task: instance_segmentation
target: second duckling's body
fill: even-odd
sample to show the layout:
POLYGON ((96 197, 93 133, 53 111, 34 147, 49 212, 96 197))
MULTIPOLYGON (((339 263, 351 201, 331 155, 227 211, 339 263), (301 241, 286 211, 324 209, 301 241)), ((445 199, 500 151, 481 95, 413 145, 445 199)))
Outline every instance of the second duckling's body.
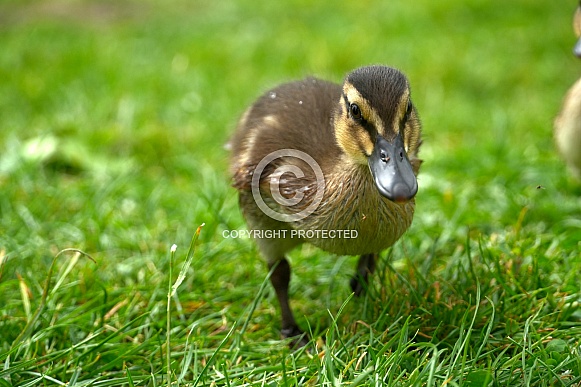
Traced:
POLYGON ((575 178, 581 180, 581 78, 571 88, 566 95, 561 112, 555 122, 555 139, 558 149, 565 160, 569 169, 575 178))
POLYGON ((312 78, 282 85, 264 94, 245 113, 231 142, 233 185, 238 189, 241 208, 250 228, 254 230, 274 230, 278 233, 261 234, 256 239, 260 249, 273 271, 271 279, 281 305, 284 337, 301 335, 288 304, 288 283, 290 279, 290 266, 284 257, 287 252, 300 243, 308 242, 332 253, 361 256, 352 285, 354 291, 359 294, 368 275, 373 271, 377 254, 395 243, 411 225, 414 211, 414 197, 417 190, 416 174, 421 163, 417 156, 420 143, 420 123, 410 98, 408 81, 400 71, 382 66, 373 66, 356 70, 347 76, 343 86, 312 78))
MULTIPOLYGON (((581 181, 581 79, 579 79, 570 89, 566 94, 561 112, 555 121, 554 130, 555 141, 558 149, 574 177, 581 181)), ((573 20, 573 26, 578 39, 573 51, 577 57, 581 58, 581 1, 575 12, 573 20)))

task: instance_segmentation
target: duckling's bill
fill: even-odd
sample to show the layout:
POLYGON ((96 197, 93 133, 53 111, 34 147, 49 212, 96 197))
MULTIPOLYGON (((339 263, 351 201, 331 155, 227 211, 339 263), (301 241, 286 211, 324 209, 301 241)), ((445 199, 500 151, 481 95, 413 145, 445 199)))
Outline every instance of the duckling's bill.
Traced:
POLYGON ((579 38, 576 43, 573 50, 574 54, 579 58, 581 58, 581 38, 579 38))
POLYGON ((407 156, 401 133, 398 133, 391 143, 380 135, 377 135, 373 151, 367 160, 376 186, 380 194, 390 200, 397 202, 404 202, 410 200, 416 195, 418 188, 417 180, 410 162, 407 156))
POLYGON ((573 51, 576 56, 580 58, 581 58, 581 0, 580 3, 575 12, 573 20, 573 28, 577 37, 578 37, 578 40, 575 45, 573 51))

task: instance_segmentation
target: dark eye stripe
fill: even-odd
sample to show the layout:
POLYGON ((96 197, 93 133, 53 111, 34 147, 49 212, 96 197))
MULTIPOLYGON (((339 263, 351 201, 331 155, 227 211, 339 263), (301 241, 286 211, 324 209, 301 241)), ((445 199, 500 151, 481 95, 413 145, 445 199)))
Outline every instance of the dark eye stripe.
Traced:
POLYGON ((373 139, 377 133, 377 128, 376 130, 375 126, 368 122, 363 120, 361 123, 361 126, 370 134, 373 139))
POLYGON ((406 116, 406 122, 409 117, 412 111, 413 107, 411 100, 408 99, 408 103, 406 109, 405 118, 406 116))
POLYGON ((403 129, 409 120, 411 114, 413 110, 413 105, 411 101, 412 100, 408 100, 406 111, 400 122, 400 131, 403 130, 403 129))
MULTIPOLYGON (((362 127, 370 134, 373 139, 377 133, 377 131, 374 125, 373 125, 369 122, 362 116, 358 120, 359 125, 362 127)), ((345 111, 347 114, 351 114, 351 104, 345 94, 343 94, 343 101, 345 105, 345 111)))

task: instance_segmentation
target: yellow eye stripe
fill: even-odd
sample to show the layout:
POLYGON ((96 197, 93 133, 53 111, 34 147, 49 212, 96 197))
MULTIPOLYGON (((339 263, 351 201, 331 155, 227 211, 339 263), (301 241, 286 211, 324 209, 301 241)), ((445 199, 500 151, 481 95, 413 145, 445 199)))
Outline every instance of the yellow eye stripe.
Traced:
POLYGON ((385 129, 382 121, 377 113, 371 106, 367 99, 364 98, 351 83, 345 82, 343 89, 343 92, 347 99, 349 103, 356 103, 359 107, 361 111, 361 115, 364 120, 372 124, 376 129, 378 133, 384 133, 385 129))

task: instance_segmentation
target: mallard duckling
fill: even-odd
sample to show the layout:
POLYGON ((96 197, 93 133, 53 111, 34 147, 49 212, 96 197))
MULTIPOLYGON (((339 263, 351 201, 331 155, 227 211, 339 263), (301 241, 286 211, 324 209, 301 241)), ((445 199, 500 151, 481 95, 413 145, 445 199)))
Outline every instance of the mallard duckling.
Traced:
MULTIPOLYGON (((569 90, 565 98, 561 112, 555 121, 554 132, 557 147, 572 174, 577 178, 581 180, 581 79, 579 79, 569 90)), ((581 58, 581 1, 575 12, 573 24, 576 35, 579 39, 574 47, 574 51, 575 55, 581 58)))
POLYGON ((383 65, 358 68, 347 75, 342 86, 314 78, 283 84, 265 93, 245 112, 230 143, 232 152, 231 169, 234 187, 238 190, 240 207, 261 252, 272 271, 270 279, 280 304, 282 319, 281 333, 284 338, 295 337, 295 343, 303 345, 309 341, 296 322, 289 304, 288 291, 291 270, 285 254, 300 243, 307 242, 329 252, 344 255, 360 255, 356 272, 350 284, 357 296, 364 289, 368 276, 374 271, 377 254, 393 245, 411 225, 415 206, 415 197, 418 187, 416 178, 421 162, 418 158, 418 149, 421 143, 421 123, 411 99, 409 81, 400 71, 383 65))

